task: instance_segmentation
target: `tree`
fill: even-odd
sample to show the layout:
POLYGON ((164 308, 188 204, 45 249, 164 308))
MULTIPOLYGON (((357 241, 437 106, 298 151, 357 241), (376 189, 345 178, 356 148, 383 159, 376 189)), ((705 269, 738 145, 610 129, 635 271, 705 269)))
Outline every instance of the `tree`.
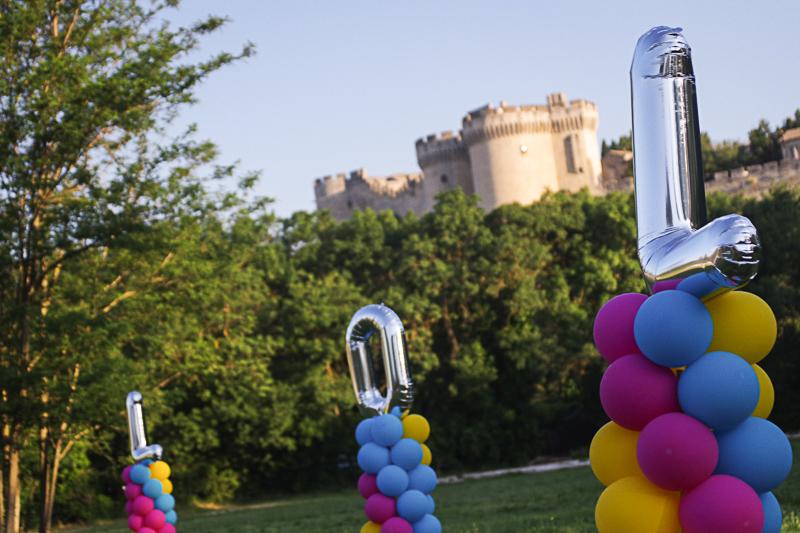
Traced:
MULTIPOLYGON (((180 106, 191 103, 196 86, 212 72, 250 53, 250 46, 235 55, 224 53, 196 63, 186 56, 198 47, 200 38, 217 30, 224 21, 213 16, 186 28, 173 28, 162 20, 164 11, 178 2, 167 0, 145 4, 122 0, 13 0, 0 4, 0 96, 0 231, 3 299, 2 320, 5 325, 0 354, 6 493, 5 532, 16 533, 20 527, 20 456, 33 439, 39 444, 40 531, 49 531, 58 470, 61 433, 52 429, 78 415, 68 402, 55 408, 52 400, 82 386, 78 363, 65 357, 46 334, 45 320, 60 294, 61 274, 85 256, 131 245, 129 236, 157 221, 178 220, 208 208, 199 170, 214 160, 213 145, 194 142, 189 135, 169 141, 164 132, 180 106)), ((129 297, 129 292, 119 288, 129 282, 129 270, 121 268, 110 286, 90 288, 106 292, 105 306, 89 311, 80 320, 99 320, 98 312, 129 297)), ((212 173, 229 175, 231 168, 220 168, 212 173)))

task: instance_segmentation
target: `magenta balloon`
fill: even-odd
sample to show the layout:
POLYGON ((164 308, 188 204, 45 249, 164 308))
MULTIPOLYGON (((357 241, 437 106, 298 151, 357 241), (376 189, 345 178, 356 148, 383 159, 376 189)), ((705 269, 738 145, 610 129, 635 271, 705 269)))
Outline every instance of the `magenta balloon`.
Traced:
POLYGON ((413 533, 413 528, 410 523, 403 519, 399 517, 395 517, 388 520, 382 525, 381 529, 381 533, 413 533))
POLYGON ((127 484, 133 482, 130 478, 130 470, 132 469, 133 465, 128 465, 122 470, 121 475, 123 482, 127 484))
POLYGON ((142 516, 144 516, 154 509, 154 503, 152 499, 143 495, 141 495, 132 500, 131 509, 132 513, 142 516))
POLYGON ((601 308, 595 319, 593 330, 594 341, 600 354, 610 363, 625 355, 641 353, 634 338, 633 323, 638 310, 647 297, 646 295, 637 293, 626 293, 614 297, 601 308))
POLYGON ((641 355, 628 355, 618 359, 608 367, 602 378, 600 386, 600 397, 603 408, 608 416, 619 425, 631 430, 640 431, 651 421, 662 414, 680 411, 677 393, 677 379, 670 369, 656 365, 641 355))
POLYGON ((764 511, 758 495, 749 485, 735 477, 724 475, 714 475, 682 496, 679 509, 679 517, 684 533, 705 533, 714 532, 737 533, 761 533, 764 525, 764 511))
POLYGON ((374 494, 379 492, 376 481, 377 477, 373 475, 365 473, 362 473, 358 481, 358 489, 363 498, 368 498, 374 494))
POLYGON ((143 517, 139 515, 133 514, 128 517, 128 525, 129 529, 133 531, 137 531, 143 527, 143 523, 144 519, 143 517))
POLYGON ((365 504, 365 513, 367 517, 370 520, 376 523, 382 523, 395 515, 395 500, 380 493, 376 493, 369 497, 365 504))
POLYGON ((657 486, 670 491, 681 491, 691 489, 711 476, 717 464, 719 453, 717 442, 712 432, 702 422, 682 413, 667 413, 652 420, 641 432, 638 440, 637 457, 640 468, 648 479, 657 486))
POLYGON ((132 482, 125 485, 124 490, 125 495, 128 500, 132 500, 141 495, 142 495, 142 486, 132 482))

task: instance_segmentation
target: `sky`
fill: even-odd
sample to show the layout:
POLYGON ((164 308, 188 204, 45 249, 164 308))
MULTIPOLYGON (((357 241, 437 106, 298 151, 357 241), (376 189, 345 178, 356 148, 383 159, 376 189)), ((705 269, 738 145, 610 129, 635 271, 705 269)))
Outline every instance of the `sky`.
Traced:
POLYGON ((243 170, 263 172, 256 192, 273 198, 275 212, 284 217, 297 210, 314 210, 314 178, 364 167, 372 175, 418 171, 413 143, 417 138, 443 130, 458 130, 464 113, 488 103, 542 104, 548 93, 563 91, 568 97, 594 100, 600 112, 599 140, 615 138, 630 131, 629 65, 637 37, 654 25, 681 26, 693 50, 701 128, 715 140, 740 139, 763 117, 775 125, 800 107, 800 39, 797 32, 800 4, 797 0, 653 1, 497 0, 185 0, 178 11, 169 15, 176 24, 188 24, 210 14, 228 16, 231 22, 203 42, 198 59, 223 50, 236 51, 248 40, 256 45, 257 55, 214 74, 198 91, 198 103, 184 111, 177 127, 196 122, 201 136, 219 144, 222 163, 238 162, 243 170))

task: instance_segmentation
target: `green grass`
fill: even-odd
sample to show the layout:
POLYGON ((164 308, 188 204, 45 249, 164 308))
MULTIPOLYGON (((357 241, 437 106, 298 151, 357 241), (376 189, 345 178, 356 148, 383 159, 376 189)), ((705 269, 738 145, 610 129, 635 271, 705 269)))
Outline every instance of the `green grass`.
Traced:
MULTIPOLYGON (((588 467, 539 474, 517 475, 440 486, 434 493, 437 505, 436 513, 448 533, 549 532, 570 533, 594 531, 593 507, 602 488, 588 467)), ((179 531, 195 533, 277 533, 308 532, 357 533, 365 520, 362 510, 363 502, 355 488, 346 491, 267 502, 252 506, 214 511, 184 512, 179 525, 179 531)), ((784 531, 800 531, 800 474, 795 468, 791 476, 776 492, 784 511, 784 531)), ((127 531, 122 522, 73 530, 88 533, 123 533, 127 531)), ((796 441, 794 447, 796 457, 800 447, 796 441)))

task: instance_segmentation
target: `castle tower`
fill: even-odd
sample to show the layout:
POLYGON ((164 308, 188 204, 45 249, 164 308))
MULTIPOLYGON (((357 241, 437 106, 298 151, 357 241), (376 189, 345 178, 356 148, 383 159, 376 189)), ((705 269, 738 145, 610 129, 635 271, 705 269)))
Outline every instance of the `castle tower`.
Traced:
POLYGON ((460 134, 453 134, 450 130, 437 135, 430 135, 425 138, 416 141, 416 150, 418 163, 423 172, 422 190, 423 192, 422 209, 424 213, 433 209, 438 194, 444 191, 459 187, 467 194, 474 194, 474 189, 470 162, 467 150, 462 141, 460 134))
POLYGON ((586 186, 592 193, 602 192, 602 168, 597 136, 598 114, 595 103, 584 100, 574 100, 568 103, 564 93, 555 93, 547 96, 548 107, 552 128, 552 139, 559 185, 559 190, 577 191, 586 186))
POLYGON ((556 161, 554 157, 549 110, 547 106, 510 106, 503 102, 498 106, 488 105, 468 113, 463 120, 462 136, 469 154, 475 191, 480 196, 480 205, 488 211, 500 205, 516 202, 527 204, 536 200, 547 190, 555 191, 559 189, 556 161))

